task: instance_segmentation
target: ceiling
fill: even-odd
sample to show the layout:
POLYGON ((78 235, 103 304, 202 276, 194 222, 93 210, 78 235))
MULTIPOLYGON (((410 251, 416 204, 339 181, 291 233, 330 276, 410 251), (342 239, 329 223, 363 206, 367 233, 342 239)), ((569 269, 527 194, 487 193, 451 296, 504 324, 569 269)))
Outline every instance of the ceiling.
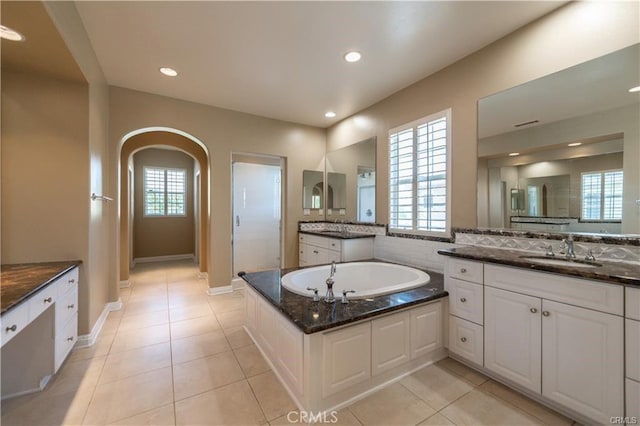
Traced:
POLYGON ((76 6, 109 84, 277 119, 322 127, 326 127, 379 101, 399 90, 443 68, 553 10, 566 2, 485 2, 481 1, 385 2, 229 2, 77 1, 76 6), (344 53, 353 49, 362 52, 363 59, 351 65, 343 60, 344 53), (165 77, 157 70, 164 66, 175 68, 180 74, 174 78, 165 77), (337 112, 334 119, 325 118, 324 113, 330 110, 337 112))

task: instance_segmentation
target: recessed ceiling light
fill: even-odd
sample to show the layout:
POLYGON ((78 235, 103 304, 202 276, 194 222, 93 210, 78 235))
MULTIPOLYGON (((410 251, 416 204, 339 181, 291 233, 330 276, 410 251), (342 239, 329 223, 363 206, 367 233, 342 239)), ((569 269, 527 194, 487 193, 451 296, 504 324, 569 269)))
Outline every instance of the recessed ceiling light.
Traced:
POLYGON ((332 118, 336 117, 336 113, 332 111, 329 111, 325 113, 325 117, 328 118, 332 118))
POLYGON ((633 93, 638 92, 640 92, 640 86, 635 86, 637 87, 634 87, 630 89, 629 88, 629 92, 633 93))
POLYGON ((352 63, 355 62, 359 61, 361 58, 361 53, 357 51, 348 51, 344 56, 345 61, 352 63))
POLYGON ((569 143, 568 145, 569 147, 573 147, 582 145, 582 143, 580 142, 576 142, 572 143, 569 143))
POLYGON ((10 28, 3 25, 0 25, 0 37, 8 40, 17 41, 23 41, 25 40, 25 36, 18 32, 10 28))
POLYGON ((508 154, 510 156, 517 156, 521 154, 517 152, 513 152, 508 154))
POLYGON ((175 70, 171 68, 167 67, 163 67, 158 70, 161 72, 161 73, 167 76, 174 77, 178 75, 178 72, 175 70))

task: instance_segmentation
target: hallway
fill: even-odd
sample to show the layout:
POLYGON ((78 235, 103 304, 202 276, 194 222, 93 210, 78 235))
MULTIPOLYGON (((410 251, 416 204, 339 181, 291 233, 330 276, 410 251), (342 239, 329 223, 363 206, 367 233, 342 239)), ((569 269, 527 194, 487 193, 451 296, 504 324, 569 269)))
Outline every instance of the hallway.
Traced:
MULTIPOLYGON (((102 425, 107 424, 130 425, 277 425, 290 424, 286 417, 298 424, 299 415, 294 404, 242 327, 245 319, 244 292, 207 297, 205 280, 199 279, 197 266, 188 261, 165 263, 150 263, 138 265, 131 275, 131 288, 121 289, 124 309, 110 313, 98 341, 94 346, 74 351, 45 391, 2 402, 2 424, 27 426, 73 424, 102 425)), ((338 412, 337 424, 366 425, 450 425, 454 424, 517 425, 572 425, 572 421, 518 394, 451 359, 448 358, 415 373, 338 412)))

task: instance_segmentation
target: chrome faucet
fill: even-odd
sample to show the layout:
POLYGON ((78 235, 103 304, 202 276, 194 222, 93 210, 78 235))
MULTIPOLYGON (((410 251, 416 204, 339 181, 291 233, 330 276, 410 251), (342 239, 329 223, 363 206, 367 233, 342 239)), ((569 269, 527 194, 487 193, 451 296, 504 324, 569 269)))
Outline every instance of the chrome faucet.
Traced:
POLYGON ((565 257, 571 259, 575 259, 576 257, 574 250, 574 243, 573 239, 571 235, 561 241, 561 245, 565 247, 566 249, 565 257))
POLYGON ((333 278, 333 277, 336 272, 336 262, 332 261, 330 269, 330 275, 327 279, 326 281, 327 289, 324 299, 325 303, 334 303, 335 299, 333 291, 333 286, 335 282, 333 278))

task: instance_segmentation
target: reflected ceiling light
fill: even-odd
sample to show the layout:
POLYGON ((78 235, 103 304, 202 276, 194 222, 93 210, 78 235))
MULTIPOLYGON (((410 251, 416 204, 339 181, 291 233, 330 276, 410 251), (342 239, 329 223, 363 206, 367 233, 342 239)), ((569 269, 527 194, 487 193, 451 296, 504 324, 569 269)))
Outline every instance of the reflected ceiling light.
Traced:
POLYGON ((0 25, 0 38, 1 38, 14 41, 23 41, 25 40, 25 36, 18 32, 10 28, 3 25, 0 25))
POLYGON ((517 152, 513 152, 508 154, 510 156, 517 156, 521 154, 517 152))
POLYGON ((332 118, 336 117, 336 113, 332 111, 329 111, 325 113, 325 117, 328 118, 332 118))
POLYGON ((174 77, 178 75, 178 72, 175 70, 171 68, 167 67, 163 67, 158 70, 161 72, 161 73, 167 76, 174 77))
POLYGON ((637 87, 634 87, 630 89, 629 88, 629 92, 633 93, 638 92, 640 92, 640 86, 635 86, 637 87))
POLYGON ((582 142, 575 142, 573 143, 569 143, 568 145, 569 147, 573 147, 582 145, 582 142))
POLYGON ((352 63, 359 61, 361 58, 361 53, 357 51, 348 51, 344 56, 345 61, 352 63))

